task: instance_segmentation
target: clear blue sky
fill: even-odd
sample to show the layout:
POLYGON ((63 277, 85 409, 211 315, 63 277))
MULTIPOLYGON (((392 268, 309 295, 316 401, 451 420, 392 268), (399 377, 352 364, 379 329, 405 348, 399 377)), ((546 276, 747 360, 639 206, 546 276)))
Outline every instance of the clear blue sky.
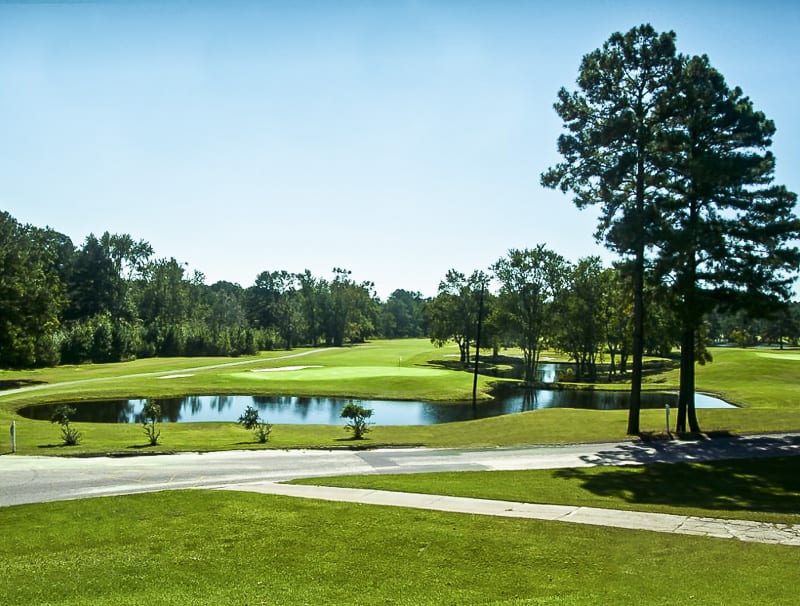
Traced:
POLYGON ((556 140, 562 125, 551 107, 560 86, 573 87, 581 57, 601 45, 611 34, 649 21, 658 31, 675 30, 680 52, 707 55, 731 85, 739 85, 779 128, 772 148, 779 162, 775 180, 800 192, 799 162, 800 4, 788 1, 686 1, 530 2, 497 0, 431 1, 140 2, 120 1, 0 3, 0 207, 21 221, 67 233, 78 246, 90 232, 128 233, 151 242, 159 257, 173 257, 206 274, 208 284, 223 279, 249 286, 261 270, 310 271, 329 278, 333 266, 349 268, 356 280, 373 280, 382 298, 398 287, 433 295, 447 269, 484 269, 511 249, 545 244, 572 260, 594 253, 612 259, 594 240, 595 214, 575 209, 569 197, 540 187, 538 174, 557 161, 556 140))

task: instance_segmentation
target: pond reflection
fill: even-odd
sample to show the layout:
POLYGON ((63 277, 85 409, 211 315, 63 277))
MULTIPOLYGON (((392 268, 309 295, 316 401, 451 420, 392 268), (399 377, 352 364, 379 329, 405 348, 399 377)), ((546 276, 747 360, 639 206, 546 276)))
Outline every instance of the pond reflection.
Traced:
MULTIPOLYGON (((357 400, 362 406, 373 409, 372 421, 381 425, 427 425, 490 417, 547 408, 574 408, 604 410, 628 409, 629 392, 576 390, 514 389, 501 397, 473 406, 470 402, 448 403, 430 403, 417 401, 357 400)), ((317 397, 220 395, 156 399, 162 410, 162 422, 236 422, 248 406, 253 406, 259 410, 261 417, 271 423, 284 424, 312 424, 339 425, 341 410, 351 399, 317 397)), ((71 403, 76 410, 71 420, 81 422, 142 423, 141 413, 145 399, 71 403)), ((677 394, 646 392, 642 394, 642 408, 664 408, 665 404, 677 407, 677 394)), ((18 412, 24 417, 48 421, 57 405, 38 405, 23 408, 18 412)), ((696 394, 697 408, 735 408, 724 401, 702 394, 696 394)))

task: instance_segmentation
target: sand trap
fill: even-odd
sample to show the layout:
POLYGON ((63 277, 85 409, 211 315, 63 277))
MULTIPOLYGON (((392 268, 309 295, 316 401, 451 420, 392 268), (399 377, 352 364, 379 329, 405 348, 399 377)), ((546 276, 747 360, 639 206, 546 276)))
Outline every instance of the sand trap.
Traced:
POLYGON ((195 376, 192 374, 172 374, 174 375, 169 375, 157 377, 159 379, 169 379, 182 378, 195 376))
POLYGON ((290 366, 271 368, 257 369, 253 369, 250 371, 256 373, 263 372, 267 372, 290 371, 295 371, 310 368, 323 368, 319 365, 303 365, 301 366, 290 366))

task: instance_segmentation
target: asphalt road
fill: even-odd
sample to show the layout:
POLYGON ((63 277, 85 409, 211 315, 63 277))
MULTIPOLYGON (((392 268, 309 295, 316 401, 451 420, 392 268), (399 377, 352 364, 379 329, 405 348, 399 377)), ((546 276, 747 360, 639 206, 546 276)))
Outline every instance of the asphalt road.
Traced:
POLYGON ((636 442, 535 446, 512 448, 456 449, 294 450, 237 451, 114 458, 106 457, 79 458, 0 456, 0 506, 177 489, 228 486, 306 477, 358 474, 486 470, 533 469, 687 461, 786 455, 800 455, 800 433, 708 439, 695 442, 671 441, 646 443, 636 442))

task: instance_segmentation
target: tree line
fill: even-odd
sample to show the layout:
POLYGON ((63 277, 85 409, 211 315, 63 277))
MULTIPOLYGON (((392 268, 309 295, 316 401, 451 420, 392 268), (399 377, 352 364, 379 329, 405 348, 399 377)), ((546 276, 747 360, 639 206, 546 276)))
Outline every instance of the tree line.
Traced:
MULTIPOLYGON (((355 282, 347 270, 334 267, 331 278, 316 277, 309 272, 263 271, 248 288, 223 280, 207 286, 202 272, 187 273, 184 263, 155 256, 151 244, 124 234, 89 235, 79 248, 58 231, 20 224, 7 213, 0 213, 0 364, 5 367, 30 367, 68 363, 120 361, 149 356, 242 355, 270 349, 358 343, 370 338, 429 337, 435 344, 457 343, 463 367, 470 365, 477 342, 478 315, 483 311, 482 344, 496 355, 504 348, 517 347, 524 353, 520 379, 536 384, 539 355, 545 348, 561 351, 575 362, 573 374, 577 380, 599 381, 602 372, 609 378, 628 373, 633 347, 633 292, 630 265, 622 262, 607 268, 597 256, 571 262, 542 244, 530 249, 513 249, 489 267, 466 275, 454 269, 447 271, 434 297, 426 298, 419 293, 398 288, 384 302, 376 296, 372 282, 355 282)), ((719 306, 704 316, 697 348, 704 351, 709 343, 730 343, 745 346, 766 342, 797 345, 800 338, 800 303, 791 303, 767 317, 757 317, 743 309, 733 312, 719 306)), ((650 281, 645 290, 647 308, 644 353, 666 357, 680 341, 680 322, 663 288, 650 281)))
POLYGON ((172 258, 156 258, 151 244, 124 234, 89 235, 78 247, 68 237, 52 229, 24 225, 5 212, 0 212, 0 366, 16 368, 56 365, 60 363, 107 362, 154 356, 242 355, 272 349, 362 342, 370 336, 419 337, 427 335, 422 294, 398 289, 384 301, 377 299, 372 282, 355 282, 347 269, 334 268, 332 278, 315 277, 309 272, 263 271, 248 289, 224 280, 207 286, 203 273, 187 271, 186 265, 172 258))

